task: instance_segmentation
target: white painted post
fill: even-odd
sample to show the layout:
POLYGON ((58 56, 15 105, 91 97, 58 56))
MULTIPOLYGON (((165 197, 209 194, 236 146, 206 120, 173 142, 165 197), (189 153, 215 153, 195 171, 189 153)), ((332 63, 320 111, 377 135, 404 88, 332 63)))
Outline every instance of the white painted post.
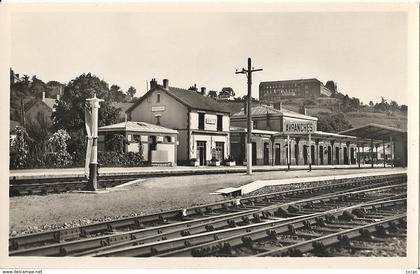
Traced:
POLYGON ((98 171, 97 154, 97 149, 98 127, 98 110, 100 107, 100 102, 105 101, 102 99, 96 98, 96 94, 94 94, 94 98, 86 99, 90 104, 91 108, 91 122, 90 127, 91 129, 92 147, 90 158, 89 169, 89 189, 94 191, 98 189, 97 180, 98 171))

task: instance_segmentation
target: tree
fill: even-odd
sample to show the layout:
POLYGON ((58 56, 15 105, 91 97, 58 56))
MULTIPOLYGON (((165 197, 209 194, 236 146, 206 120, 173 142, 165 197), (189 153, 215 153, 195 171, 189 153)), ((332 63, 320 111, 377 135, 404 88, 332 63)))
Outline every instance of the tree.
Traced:
POLYGON ((348 129, 352 127, 351 124, 343 113, 335 113, 337 114, 327 115, 318 115, 318 118, 317 129, 321 131, 328 132, 339 132, 348 129))
POLYGON ((127 95, 131 98, 130 99, 132 102, 134 98, 134 96, 136 93, 136 89, 132 86, 131 85, 127 91, 127 95))
POLYGON ((47 142, 51 134, 50 129, 52 125, 51 120, 44 113, 38 112, 37 116, 33 119, 29 119, 26 124, 25 127, 29 136, 33 141, 30 145, 29 149, 30 151, 31 157, 36 163, 41 164, 44 162, 47 149, 47 142))
POLYGON ((39 79, 34 75, 32 78, 32 82, 30 88, 31 86, 31 91, 32 95, 38 98, 42 98, 43 93, 46 92, 46 87, 44 82, 43 81, 39 79))
POLYGON ((373 101, 369 101, 369 106, 371 107, 375 106, 374 105, 373 101))
POLYGON ((110 89, 110 96, 109 100, 112 102, 125 102, 126 96, 122 91, 118 85, 112 85, 110 89))
POLYGON ((81 129, 85 129, 85 109, 87 105, 86 99, 92 97, 95 91, 97 97, 106 100, 100 104, 98 122, 99 126, 109 125, 118 121, 119 114, 119 110, 110 105, 110 92, 108 88, 108 83, 89 73, 87 74, 83 74, 69 82, 67 86, 65 87, 63 96, 56 106, 56 111, 52 114, 54 130, 65 129, 70 133, 81 129))
POLYGON ((98 127, 111 124, 118 122, 120 110, 110 105, 110 92, 108 88, 108 84, 104 81, 89 73, 83 74, 76 78, 70 81, 64 90, 63 96, 56 106, 56 110, 52 115, 54 131, 61 129, 65 129, 71 137, 68 144, 68 150, 78 164, 83 159, 86 146, 85 112, 85 108, 88 107, 86 99, 92 97, 95 90, 97 97, 106 100, 100 104, 98 123, 98 127))
POLYGON ((232 98, 236 95, 235 94, 234 90, 230 87, 224 87, 219 93, 218 97, 221 98, 230 99, 228 98, 232 98))
POLYGON ((390 109, 393 111, 395 111, 399 109, 399 106, 397 102, 393 100, 390 102, 390 109))
POLYGON ((217 91, 211 90, 209 91, 207 96, 215 99, 216 97, 217 99, 217 91))
POLYGON ((408 106, 403 104, 403 105, 400 106, 400 109, 401 111, 406 113, 408 110, 408 106))

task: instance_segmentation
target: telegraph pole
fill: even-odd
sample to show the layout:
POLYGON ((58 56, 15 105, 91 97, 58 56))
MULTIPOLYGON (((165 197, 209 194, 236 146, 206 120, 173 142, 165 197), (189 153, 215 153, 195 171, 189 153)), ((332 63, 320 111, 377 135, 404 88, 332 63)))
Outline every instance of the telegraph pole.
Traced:
POLYGON ((251 106, 252 99, 251 101, 252 77, 252 73, 257 71, 261 71, 264 69, 254 69, 251 65, 251 58, 248 58, 248 67, 247 69, 243 68, 242 69, 241 71, 236 70, 235 74, 246 74, 247 78, 248 89, 247 108, 247 144, 246 148, 247 162, 247 174, 250 175, 252 174, 252 144, 251 140, 252 128, 252 121, 251 112, 252 104, 251 106))

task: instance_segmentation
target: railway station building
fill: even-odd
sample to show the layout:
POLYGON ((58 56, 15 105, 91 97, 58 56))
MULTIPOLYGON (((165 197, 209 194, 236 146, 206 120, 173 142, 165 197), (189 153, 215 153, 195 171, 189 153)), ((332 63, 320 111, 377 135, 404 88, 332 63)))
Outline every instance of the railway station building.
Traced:
POLYGON ((200 165, 208 165, 213 157, 218 160, 224 160, 230 153, 230 114, 224 105, 220 104, 214 99, 207 96, 206 91, 204 87, 199 90, 188 90, 169 86, 169 82, 166 78, 160 86, 154 78, 150 83, 150 90, 126 111, 129 120, 135 122, 146 122, 162 126, 176 130, 178 134, 177 159, 178 164, 188 164, 193 160, 198 161, 200 165))
MULTIPOLYGON (((357 165, 357 156, 358 138, 354 136, 317 131, 317 118, 284 109, 278 110, 266 105, 261 104, 252 106, 251 110, 253 121, 252 142, 253 158, 252 160, 254 165, 287 165, 288 163, 292 165, 307 165, 310 163, 314 165, 357 165)), ((245 160, 246 130, 247 118, 243 108, 240 112, 233 114, 231 118, 231 148, 232 154, 239 164, 245 160)))

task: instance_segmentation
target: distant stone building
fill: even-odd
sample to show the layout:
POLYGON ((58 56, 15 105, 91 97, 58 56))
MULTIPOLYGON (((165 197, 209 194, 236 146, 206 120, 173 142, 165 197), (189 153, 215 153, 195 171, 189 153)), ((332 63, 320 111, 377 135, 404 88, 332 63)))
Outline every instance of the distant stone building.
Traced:
POLYGON ((322 82, 314 78, 310 79, 288 80, 277 81, 261 82, 259 86, 259 100, 264 103, 272 105, 277 109, 276 105, 279 104, 282 99, 287 98, 295 97, 306 98, 316 98, 324 96, 328 97, 331 96, 332 92, 331 90, 324 86, 322 82))

